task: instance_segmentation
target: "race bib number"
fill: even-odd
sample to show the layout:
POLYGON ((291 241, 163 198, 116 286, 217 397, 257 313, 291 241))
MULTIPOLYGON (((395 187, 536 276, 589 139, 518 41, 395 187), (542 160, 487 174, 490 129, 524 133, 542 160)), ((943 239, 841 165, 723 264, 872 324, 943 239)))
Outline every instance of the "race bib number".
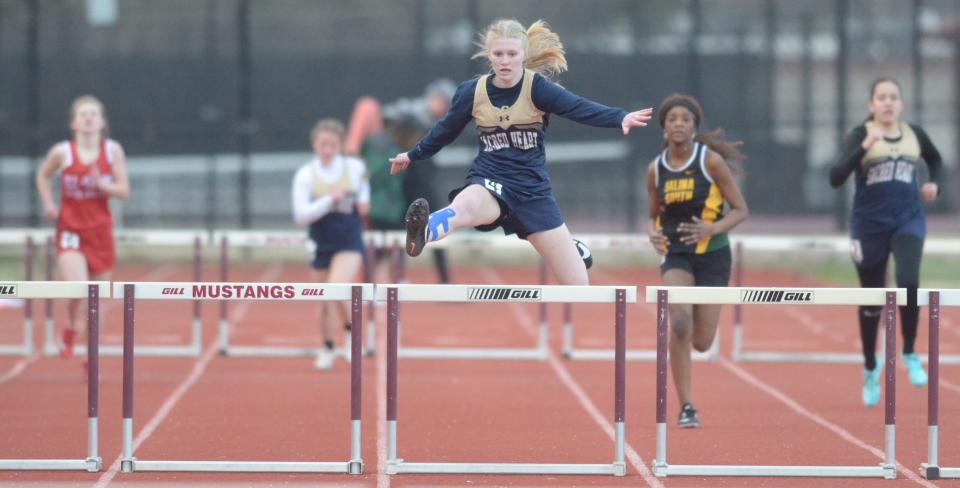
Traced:
POLYGON ((494 192, 498 195, 502 195, 502 184, 493 181, 485 178, 484 180, 485 184, 485 187, 489 190, 494 192))
POLYGON ((79 235, 73 232, 69 231, 62 231, 60 237, 60 249, 80 249, 80 244, 79 235))

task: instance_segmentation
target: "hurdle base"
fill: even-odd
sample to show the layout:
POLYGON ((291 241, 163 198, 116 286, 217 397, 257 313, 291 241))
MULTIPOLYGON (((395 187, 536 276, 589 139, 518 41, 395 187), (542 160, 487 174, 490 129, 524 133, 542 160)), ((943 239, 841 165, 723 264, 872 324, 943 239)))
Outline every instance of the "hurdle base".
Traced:
POLYGON ((355 474, 350 469, 357 469, 356 461, 342 462, 286 462, 254 461, 146 461, 134 459, 130 461, 130 471, 124 472, 144 471, 167 472, 242 472, 275 473, 279 472, 294 473, 332 473, 355 474))
POLYGON ((940 467, 937 465, 931 465, 926 463, 922 463, 920 467, 921 474, 928 480, 936 480, 940 479, 940 467))
POLYGON ((676 465, 658 464, 654 461, 653 470, 656 477, 681 476, 724 476, 803 477, 875 477, 889 479, 895 478, 895 468, 888 465, 868 466, 784 466, 762 465, 676 465))
MULTIPOLYGON (((134 348, 134 354, 138 356, 147 357, 199 357, 200 351, 193 345, 136 345, 134 348)), ((100 345, 98 348, 100 356, 123 356, 123 347, 120 345, 100 345)), ((44 356, 51 357, 59 356, 60 350, 56 345, 48 343, 44 348, 44 356)), ((87 348, 83 345, 78 345, 74 347, 73 354, 76 356, 87 356, 87 348)))
POLYGON ((86 470, 89 472, 99 472, 102 468, 102 458, 98 457, 89 457, 85 459, 86 466, 87 466, 86 470))
POLYGON ((426 347, 400 347, 397 354, 399 358, 414 359, 477 359, 481 360, 494 359, 539 360, 545 360, 547 356, 546 350, 539 348, 452 348, 426 347))
POLYGON ((21 345, 17 346, 9 345, 0 345, 0 355, 9 355, 28 356, 33 353, 32 347, 28 347, 21 345))
POLYGON ((802 353, 780 352, 763 351, 747 352, 741 351, 733 356, 734 360, 740 362, 789 362, 812 363, 828 363, 855 364, 863 362, 863 356, 858 353, 802 353))
POLYGON ((15 470, 19 471, 30 470, 61 471, 90 471, 90 465, 87 459, 73 459, 69 460, 49 459, 0 459, 0 471, 7 470, 15 470))
POLYGON ((347 467, 347 474, 357 475, 362 474, 364 465, 362 460, 356 459, 352 459, 354 460, 349 461, 347 467))
MULTIPOLYGON (((318 351, 325 346, 319 345, 312 347, 261 346, 256 345, 246 346, 240 346, 232 345, 220 350, 220 354, 225 357, 265 357, 288 358, 315 358, 318 351)), ((350 362, 351 356, 350 351, 340 348, 335 348, 333 351, 334 357, 342 358, 350 362)))
POLYGON ((941 467, 937 465, 930 465, 926 463, 921 463, 921 473, 927 480, 950 479, 960 478, 960 467, 955 468, 949 467, 941 467))
MULTIPOLYGON (((607 360, 611 361, 615 359, 614 351, 611 349, 598 349, 585 348, 581 349, 572 349, 564 352, 564 358, 571 360, 585 360, 589 361, 602 360, 607 360)), ((627 350, 625 353, 625 360, 630 361, 656 361, 656 350, 637 350, 627 350)), ((692 352, 691 359, 695 361, 717 361, 720 354, 716 351, 709 352, 692 352)))
POLYGON ((519 475, 532 474, 589 475, 602 475, 625 476, 626 468, 624 463, 600 464, 553 464, 531 463, 440 463, 422 462, 408 463, 400 459, 387 461, 386 474, 511 474, 519 475))
POLYGON ((135 471, 135 465, 138 460, 134 457, 127 459, 123 459, 121 462, 121 472, 127 473, 131 473, 135 471))

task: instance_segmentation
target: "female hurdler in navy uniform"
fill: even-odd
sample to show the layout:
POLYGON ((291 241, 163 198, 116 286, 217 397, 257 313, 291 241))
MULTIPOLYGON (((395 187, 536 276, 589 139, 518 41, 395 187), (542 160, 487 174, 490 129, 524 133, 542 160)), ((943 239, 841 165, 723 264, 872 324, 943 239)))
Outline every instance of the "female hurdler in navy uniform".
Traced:
POLYGON ((621 127, 625 135, 631 128, 644 126, 651 117, 652 109, 630 112, 598 104, 573 94, 547 79, 567 69, 562 45, 558 37, 540 20, 526 29, 516 20, 498 20, 489 26, 483 38, 483 50, 474 56, 487 58, 494 73, 460 83, 449 111, 409 152, 399 154, 391 160, 393 173, 403 170, 413 161, 429 158, 455 139, 471 119, 475 121, 480 147, 463 187, 451 192, 452 204, 431 214, 425 199, 412 202, 406 213, 407 254, 418 256, 426 243, 441 239, 454 229, 470 227, 486 230, 502 227, 505 233, 529 240, 553 272, 561 285, 588 285, 588 276, 578 248, 564 222, 551 190, 550 180, 545 168, 544 133, 551 113, 585 124, 601 127, 621 127))
MULTIPOLYGON (((658 110, 658 120, 665 133, 661 154, 649 164, 646 177, 648 192, 650 217, 648 227, 651 243, 663 257, 661 272, 663 283, 669 286, 705 286, 726 287, 729 281, 731 258, 727 233, 748 216, 747 206, 727 163, 744 159, 737 147, 741 144, 720 140, 722 129, 697 134, 704 115, 699 103, 691 96, 673 95, 664 100, 658 110), (724 210, 725 200, 730 210, 724 210)), ((669 347, 671 370, 681 407, 678 424, 683 428, 699 427, 699 419, 691 401, 691 346, 699 351, 707 351, 714 341, 720 310, 719 304, 670 304, 669 310, 671 333, 669 347)))
MULTIPOLYGON (((903 341, 902 354, 912 385, 921 386, 927 384, 927 376, 914 349, 919 314, 916 299, 926 223, 925 213, 921 201, 933 202, 939 192, 938 184, 942 162, 940 154, 921 127, 900 121, 903 105, 900 88, 896 80, 881 78, 872 83, 869 99, 870 118, 850 132, 840 159, 831 169, 830 182, 835 188, 843 185, 851 173, 856 172, 856 188, 850 222, 852 255, 862 287, 885 287, 888 256, 893 253, 896 271, 896 286, 907 289, 908 305, 900 307, 903 341), (931 179, 918 190, 916 168, 920 158, 926 162, 931 179)), ((867 406, 875 406, 880 397, 879 376, 875 353, 878 324, 882 308, 874 306, 860 306, 859 311, 859 324, 865 362, 862 402, 867 406)))
MULTIPOLYGON (((351 282, 359 271, 363 261, 362 218, 369 214, 370 189, 365 165, 361 160, 341 154, 344 127, 338 120, 324 119, 316 123, 310 133, 314 157, 298 169, 294 177, 292 189, 293 216, 296 224, 309 227, 309 238, 314 247, 314 254, 311 264, 316 282, 351 282)), ((352 325, 349 321, 349 305, 345 302, 320 302, 321 329, 325 346, 317 352, 315 367, 322 370, 331 369, 334 360, 333 323, 330 318, 329 307, 336 307, 340 319, 345 326, 344 337, 345 358, 349 358, 349 332, 352 325)))

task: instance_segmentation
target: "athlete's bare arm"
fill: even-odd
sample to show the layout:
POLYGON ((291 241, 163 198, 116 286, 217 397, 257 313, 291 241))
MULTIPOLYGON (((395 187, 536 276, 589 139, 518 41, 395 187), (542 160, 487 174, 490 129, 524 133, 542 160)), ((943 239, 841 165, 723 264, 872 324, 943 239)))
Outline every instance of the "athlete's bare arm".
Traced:
POLYGON ((64 155, 65 151, 61 144, 56 144, 49 150, 37 172, 35 182, 38 194, 43 205, 44 213, 44 217, 48 220, 56 220, 59 214, 59 210, 53 199, 51 187, 51 180, 56 173, 63 165, 65 160, 64 155))

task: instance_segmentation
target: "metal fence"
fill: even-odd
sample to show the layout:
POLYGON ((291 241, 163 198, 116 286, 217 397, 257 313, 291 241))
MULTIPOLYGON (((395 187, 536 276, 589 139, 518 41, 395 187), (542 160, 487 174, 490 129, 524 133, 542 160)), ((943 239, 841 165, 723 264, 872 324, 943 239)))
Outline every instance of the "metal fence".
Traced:
MULTIPOLYGON (((905 89, 906 119, 923 124, 948 161, 948 181, 956 181, 960 62, 960 0, 768 0, 612 0, 539 2, 531 0, 0 0, 0 225, 37 225, 40 210, 32 183, 33 173, 48 146, 67 137, 67 106, 76 95, 92 92, 105 102, 113 136, 124 144, 129 157, 132 195, 120 212, 124 226, 290 227, 289 188, 294 169, 309 157, 307 131, 319 117, 347 118, 358 96, 372 95, 384 101, 419 95, 427 83, 440 76, 465 80, 486 70, 482 61, 470 59, 478 31, 495 17, 515 17, 525 24, 539 18, 547 19, 566 45, 571 70, 560 80, 567 88, 602 103, 629 108, 654 106, 667 94, 685 91, 700 98, 706 113, 705 128, 723 127, 731 138, 744 140, 748 155, 742 184, 754 215, 818 215, 841 226, 849 196, 828 187, 825 167, 835 158, 843 133, 865 117, 868 84, 875 76, 895 76, 905 89)), ((554 117, 548 133, 548 163, 557 196, 567 219, 593 231, 641 229, 645 213, 644 167, 656 153, 662 135, 654 126, 622 138, 617 131, 588 128, 554 117)), ((461 180, 477 146, 467 130, 453 147, 440 153, 439 187, 451 187, 461 180)), ((934 212, 950 212, 956 208, 956 184, 949 184, 934 212)))

